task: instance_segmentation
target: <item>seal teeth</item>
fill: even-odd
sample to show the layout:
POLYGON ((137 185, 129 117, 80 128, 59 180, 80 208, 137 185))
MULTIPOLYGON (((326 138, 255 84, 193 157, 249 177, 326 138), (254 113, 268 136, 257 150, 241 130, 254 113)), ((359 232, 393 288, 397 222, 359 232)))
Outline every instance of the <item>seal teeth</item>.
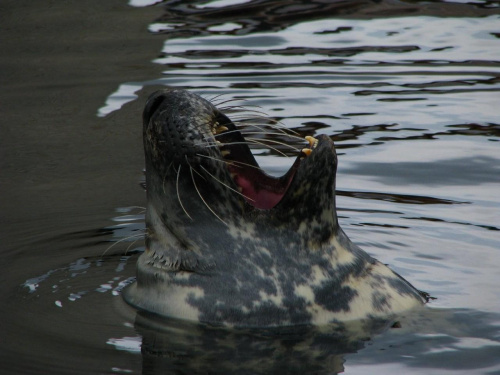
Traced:
POLYGON ((210 130, 213 135, 216 135, 216 128, 220 125, 218 124, 220 123, 216 122, 211 126, 210 130))
POLYGON ((230 130, 225 126, 221 125, 217 125, 219 126, 214 127, 214 134, 217 135, 225 131, 230 130))
POLYGON ((312 149, 308 148, 304 148, 300 151, 307 156, 308 156, 312 153, 312 149))
POLYGON ((319 141, 315 138, 311 136, 307 136, 306 135, 305 140, 308 141, 311 148, 315 148, 317 146, 318 142, 319 141))

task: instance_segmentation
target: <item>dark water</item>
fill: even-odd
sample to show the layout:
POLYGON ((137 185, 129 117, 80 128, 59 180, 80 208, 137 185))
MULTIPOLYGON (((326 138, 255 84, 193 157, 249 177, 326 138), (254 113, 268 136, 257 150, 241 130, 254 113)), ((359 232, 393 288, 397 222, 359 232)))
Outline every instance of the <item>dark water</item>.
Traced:
MULTIPOLYGON (((132 0, 132 6, 116 0, 87 5, 77 1, 51 2, 5 1, 0 4, 1 52, 0 60, 1 156, 0 374, 276 373, 419 374, 500 374, 500 9, 497 2, 337 1, 170 1, 145 8, 147 1, 132 0), (186 87, 208 98, 238 99, 249 108, 255 107, 302 135, 328 134, 335 141, 340 156, 337 182, 340 223, 353 241, 436 298, 425 310, 402 318, 400 327, 370 336, 364 327, 354 327, 353 341, 343 341, 337 333, 298 330, 276 334, 227 331, 146 320, 122 303, 119 290, 133 279, 135 262, 142 249, 144 192, 140 185, 143 165, 140 115, 146 96, 163 86, 186 87)), ((271 135, 255 135, 274 147, 255 147, 259 162, 269 173, 283 174, 302 142, 287 139, 288 147, 275 143, 284 139, 271 135)))

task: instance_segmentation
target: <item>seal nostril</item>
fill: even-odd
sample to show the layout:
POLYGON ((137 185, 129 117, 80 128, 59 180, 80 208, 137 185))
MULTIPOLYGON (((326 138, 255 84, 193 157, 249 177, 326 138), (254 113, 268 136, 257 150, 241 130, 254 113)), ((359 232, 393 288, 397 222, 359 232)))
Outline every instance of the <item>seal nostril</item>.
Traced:
POLYGON ((149 123, 150 120, 152 116, 156 111, 161 104, 163 102, 164 98, 163 94, 158 92, 149 97, 149 98, 143 112, 143 119, 144 123, 149 123))

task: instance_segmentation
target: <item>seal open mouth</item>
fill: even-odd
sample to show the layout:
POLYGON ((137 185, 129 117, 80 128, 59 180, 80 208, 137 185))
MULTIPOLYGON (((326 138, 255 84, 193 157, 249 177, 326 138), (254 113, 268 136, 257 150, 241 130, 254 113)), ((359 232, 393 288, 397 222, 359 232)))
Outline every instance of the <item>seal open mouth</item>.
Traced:
POLYGON ((221 115, 222 118, 218 120, 212 129, 215 139, 221 144, 220 149, 221 155, 228 163, 228 168, 234 181, 238 187, 239 192, 241 193, 247 202, 256 208, 263 209, 271 209, 281 200, 289 187, 292 180, 303 158, 309 156, 318 143, 318 140, 310 136, 305 137, 306 141, 309 142, 309 147, 301 150, 294 163, 287 173, 281 177, 277 178, 266 174, 259 166, 250 150, 242 134, 237 130, 235 125, 225 115, 221 115))

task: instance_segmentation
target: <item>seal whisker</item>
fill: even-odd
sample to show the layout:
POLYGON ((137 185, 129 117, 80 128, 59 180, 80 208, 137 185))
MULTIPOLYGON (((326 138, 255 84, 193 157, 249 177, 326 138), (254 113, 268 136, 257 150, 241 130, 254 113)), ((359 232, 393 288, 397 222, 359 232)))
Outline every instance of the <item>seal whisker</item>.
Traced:
POLYGON ((242 117, 239 120, 237 115, 236 117, 236 121, 239 127, 249 126, 260 127, 267 127, 284 132, 289 132, 297 136, 301 136, 299 133, 289 128, 279 121, 277 120, 271 119, 268 117, 242 117), (272 123, 266 123, 258 122, 258 121, 266 120, 272 123))
MULTIPOLYGON (((129 236, 128 236, 117 241, 108 247, 101 255, 101 257, 105 255, 109 250, 118 244, 122 242, 130 239, 133 238, 144 236, 144 233, 138 233, 140 234, 136 234, 129 236)), ((128 250, 128 247, 126 251, 125 254, 128 250)), ((137 240, 133 242, 137 242, 137 240)))
MULTIPOLYGON (((262 107, 257 106, 244 106, 236 105, 234 106, 230 106, 220 107, 220 110, 226 113, 232 114, 233 113, 244 112, 248 112, 255 113, 263 115, 263 117, 267 118, 267 114, 265 112, 258 110, 253 109, 249 109, 249 107, 260 108, 262 107)), ((233 100, 229 100, 225 102, 229 102, 233 100)), ((225 103, 221 103, 218 105, 223 104, 225 103)))
MULTIPOLYGON (((231 98, 233 99, 228 99, 217 103, 217 106, 221 109, 227 107, 220 107, 221 105, 231 102, 242 101, 248 101, 248 99, 240 98, 231 98)), ((221 97, 223 94, 219 95, 215 98, 221 97)))
POLYGON ((250 142, 253 142, 261 144, 267 147, 271 148, 272 147, 264 143, 264 141, 265 141, 281 145, 291 149, 298 152, 301 151, 296 147, 283 142, 271 139, 262 139, 247 137, 249 138, 245 138, 250 142))
MULTIPOLYGON (((216 100, 220 98, 226 94, 223 93, 221 94, 219 94, 213 97, 214 98, 209 98, 207 99, 208 101, 213 103, 216 100)), ((235 100, 237 99, 233 99, 231 100, 235 100)))
POLYGON ((237 165, 245 166, 257 169, 257 170, 261 170, 262 169, 258 166, 257 166, 239 161, 232 160, 230 161, 222 159, 217 159, 219 158, 212 157, 205 155, 200 154, 196 154, 197 156, 206 158, 210 159, 224 163, 228 165, 230 165, 239 166, 237 165))
POLYGON ((277 124, 278 123, 284 127, 286 127, 285 125, 263 113, 256 112, 254 112, 258 114, 256 115, 252 112, 251 115, 246 114, 246 113, 242 111, 238 113, 240 114, 236 114, 232 116, 231 117, 232 120, 240 121, 252 121, 256 120, 263 121, 267 121, 269 122, 265 125, 273 126, 277 124))
POLYGON ((199 146, 201 148, 214 148, 222 146, 223 144, 215 140, 216 141, 211 141, 207 139, 206 141, 205 139, 205 145, 199 146))
MULTIPOLYGON (((284 125, 281 121, 274 119, 270 118, 267 113, 259 110, 247 109, 251 106, 228 106, 220 108, 223 112, 231 114, 235 113, 239 113, 241 115, 231 116, 233 120, 238 118, 242 120, 239 121, 250 120, 256 120, 254 119, 262 120, 266 120, 272 123, 270 124, 262 124, 265 126, 278 127, 286 129, 286 130, 299 135, 298 133, 290 129, 284 125), (259 116, 255 116, 249 117, 245 115, 245 112, 249 112, 253 114, 259 114, 259 116)), ((262 108, 259 106, 252 106, 258 108, 262 108)), ((232 101, 231 99, 226 102, 232 101)))
POLYGON ((208 204, 203 197, 200 192, 196 184, 194 176, 193 171, 195 172, 202 177, 198 171, 194 170, 188 162, 188 164, 190 167, 190 171, 193 184, 199 196, 205 205, 214 216, 218 218, 221 222, 227 226, 229 225, 221 219, 213 210, 208 204))
POLYGON ((249 146, 249 142, 245 141, 246 142, 235 142, 219 143, 213 142, 210 144, 208 144, 204 147, 206 148, 223 147, 221 146, 232 145, 244 144, 248 146, 249 146))
MULTIPOLYGON (((248 141, 255 144, 259 144, 265 147, 275 151, 283 156, 288 157, 288 155, 287 155, 281 151, 276 148, 259 141, 256 139, 252 138, 248 138, 248 141)), ((298 149, 294 148, 294 149, 298 151, 298 149)))
MULTIPOLYGON (((257 119, 262 120, 266 120, 272 123, 280 124, 281 126, 286 127, 286 125, 280 121, 269 116, 266 112, 249 109, 239 109, 238 110, 236 106, 228 112, 236 114, 232 116, 231 115, 231 119, 245 119, 252 120, 257 119), (245 113, 249 112, 250 116, 245 113)), ((224 112, 227 113, 227 111, 224 112)))
MULTIPOLYGON (((167 177, 168 172, 171 167, 172 167, 173 163, 173 161, 172 161, 167 168, 166 171, 165 175, 162 182, 162 189, 164 194, 166 195, 165 185, 167 177)), ((175 172, 175 168, 174 166, 174 170, 175 172)))
MULTIPOLYGON (((246 134, 255 135, 259 134, 272 135, 284 136, 301 141, 302 143, 304 140, 304 138, 299 136, 292 135, 284 133, 269 132, 265 132, 261 131, 259 132, 253 131, 255 132, 248 131, 232 130, 234 131, 229 131, 222 133, 225 134, 229 134, 233 132, 237 132, 238 131, 245 135, 246 134)), ((217 134, 215 137, 219 136, 221 134, 217 134)))
POLYGON ((256 122, 252 122, 252 121, 257 120, 262 120, 258 118, 253 119, 245 118, 247 119, 242 119, 237 121, 239 127, 251 126, 259 128, 264 128, 268 127, 272 129, 273 130, 278 130, 282 132, 289 132, 296 135, 300 135, 297 132, 282 125, 278 122, 269 124, 270 123, 265 123, 254 121, 256 122))
POLYGON ((242 110, 232 109, 234 110, 224 111, 224 113, 234 114, 231 117, 232 120, 237 119, 246 120, 244 119, 253 120, 266 120, 272 122, 276 121, 263 112, 251 110, 251 109, 246 110, 242 110))
MULTIPOLYGON (((298 139, 303 140, 298 133, 292 130, 281 124, 276 120, 272 120, 271 121, 275 123, 267 123, 249 122, 255 120, 270 120, 270 119, 266 117, 259 117, 249 118, 245 116, 239 123, 235 123, 235 125, 241 128, 246 126, 250 127, 254 127, 257 129, 262 130, 262 133, 273 135, 284 135, 289 137, 298 139), (265 129, 265 127, 269 127, 280 132, 281 133, 276 133, 269 130, 265 129)), ((222 133, 216 134, 211 133, 206 131, 207 126, 212 125, 208 120, 207 122, 201 123, 193 126, 196 128, 200 128, 200 130, 204 136, 203 139, 207 145, 212 146, 217 146, 208 140, 212 137, 216 137, 223 134, 228 134, 231 132, 236 132, 241 130, 236 130, 226 131, 222 133)), ((218 126, 224 126, 228 125, 232 122, 230 120, 229 123, 219 123, 218 126)))
MULTIPOLYGON (((257 129, 262 133, 281 135, 302 138, 296 132, 290 131, 292 134, 287 133, 288 129, 274 125, 269 124, 257 123, 258 122, 252 123, 248 121, 243 120, 241 124, 236 123, 237 129, 231 131, 233 132, 238 131, 243 132, 246 127, 253 127, 257 129), (281 133, 272 133, 278 131, 281 133), (271 129, 267 129, 268 126, 271 129)), ((229 132, 224 132, 214 135, 217 136, 222 134, 226 134, 229 132)))
MULTIPOLYGON (((266 148, 271 149, 282 155, 286 157, 290 157, 284 153, 276 148, 256 139, 257 138, 248 138, 247 137, 246 142, 234 142, 210 144, 204 147, 209 148, 234 145, 240 144, 244 144, 249 146, 249 143, 258 144, 262 145, 266 148)), ((295 147, 282 142, 271 140, 265 140, 267 141, 283 145, 294 150, 295 151, 299 152, 300 150, 299 149, 295 147)))
POLYGON ((193 221, 192 217, 190 216, 182 203, 180 196, 179 189, 179 179, 181 167, 181 165, 179 165, 179 168, 177 173, 176 184, 176 189, 177 197, 181 207, 186 215, 193 221))
POLYGON ((245 198, 246 199, 251 201, 255 201, 255 200, 243 194, 237 190, 231 187, 225 183, 221 181, 207 170, 207 169, 202 166, 199 166, 207 173, 218 182, 229 189, 245 198))
MULTIPOLYGON (((207 142, 207 144, 203 146, 199 146, 199 148, 204 149, 217 149, 225 145, 230 145, 231 143, 212 142, 207 142)), ((248 143, 244 142, 239 143, 242 144, 247 144, 248 146, 248 143)))

